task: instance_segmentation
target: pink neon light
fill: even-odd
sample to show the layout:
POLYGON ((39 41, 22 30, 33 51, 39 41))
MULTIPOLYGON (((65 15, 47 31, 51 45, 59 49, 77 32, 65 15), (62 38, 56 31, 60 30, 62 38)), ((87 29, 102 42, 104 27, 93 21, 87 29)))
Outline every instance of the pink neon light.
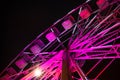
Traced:
MULTIPOLYGON (((118 34, 118 33, 115 32, 120 30, 117 30, 107 33, 109 31, 112 29, 113 29, 119 25, 120 25, 118 22, 117 24, 116 24, 111 27, 101 31, 101 32, 93 36, 89 37, 89 35, 90 35, 95 32, 97 32, 93 29, 90 31, 85 35, 83 36, 85 37, 80 38, 82 39, 76 38, 76 39, 72 44, 70 47, 72 49, 76 48, 80 46, 84 46, 86 43, 88 48, 91 44, 92 44, 97 40, 98 40, 104 36, 106 34, 111 35, 109 36, 95 44, 95 46, 101 46, 109 43, 115 40, 120 38, 120 36, 116 37, 112 39, 108 39, 110 38, 118 34)), ((80 36, 82 36, 81 34, 80 36)))
POLYGON ((99 5, 101 5, 105 3, 105 0, 97 0, 96 4, 97 3, 99 5))
POLYGON ((34 76, 38 77, 41 76, 42 72, 42 71, 40 68, 36 68, 34 71, 34 76))
POLYGON ((33 54, 39 53, 41 51, 41 47, 40 49, 39 45, 35 44, 37 45, 33 45, 30 49, 31 50, 33 54))
POLYGON ((96 3, 100 9, 104 9, 108 6, 108 2, 105 0, 98 0, 96 3))
POLYGON ((73 24, 72 23, 69 19, 65 21, 62 23, 62 25, 64 28, 66 30, 71 28, 73 24))
POLYGON ((9 75, 8 74, 4 75, 1 79, 0 77, 0 80, 9 80, 8 77, 9 79, 9 75))
POLYGON ((115 59, 115 58, 111 60, 102 70, 103 71, 99 71, 101 72, 94 78, 94 80, 98 79, 99 76, 110 66, 115 59))
POLYGON ((20 59, 14 63, 21 69, 24 67, 25 67, 26 63, 27 64, 23 59, 20 59))
POLYGON ((52 79, 52 80, 58 80, 58 77, 60 75, 60 72, 61 72, 61 66, 62 66, 61 60, 62 60, 62 54, 63 54, 64 50, 59 51, 57 54, 42 65, 40 65, 40 66, 38 65, 38 67, 37 68, 39 68, 41 72, 38 71, 37 72, 35 70, 32 71, 22 78, 21 80, 31 80, 31 78, 35 77, 36 75, 35 75, 36 73, 40 73, 41 74, 41 72, 43 72, 42 77, 39 78, 42 80, 42 79, 47 80, 48 77, 49 77, 49 75, 53 75, 53 76, 56 76, 54 78, 56 78, 56 79, 52 79), (53 70, 57 66, 58 68, 55 69, 55 70, 53 70), (44 72, 48 72, 45 75, 44 72), (60 63, 57 62, 60 61, 60 63), (49 67, 50 67, 50 68, 49 67), (49 68, 49 69, 48 69, 49 68), (47 75, 47 76, 46 76, 47 75))
POLYGON ((47 34, 46 37, 49 41, 50 42, 54 41, 56 38, 55 34, 52 32, 51 32, 47 34))
POLYGON ((39 46, 40 44, 40 48, 44 47, 45 45, 39 38, 36 42, 39 46))
POLYGON ((13 67, 9 67, 11 68, 8 68, 7 72, 8 70, 8 74, 12 74, 12 75, 17 73, 13 67))
POLYGON ((82 19, 85 19, 89 17, 90 15, 90 11, 86 8, 87 9, 83 9, 80 14, 79 14, 82 19))

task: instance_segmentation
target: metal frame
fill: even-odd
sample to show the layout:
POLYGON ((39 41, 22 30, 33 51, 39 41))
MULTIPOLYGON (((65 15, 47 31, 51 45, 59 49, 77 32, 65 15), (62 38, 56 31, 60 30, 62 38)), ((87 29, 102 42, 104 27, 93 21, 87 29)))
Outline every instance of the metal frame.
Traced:
POLYGON ((119 43, 120 37, 120 4, 119 0, 118 1, 109 3, 108 8, 105 10, 98 9, 94 11, 91 12, 91 16, 86 19, 81 19, 79 15, 80 14, 78 14, 72 27, 73 28, 67 29, 69 30, 64 30, 61 32, 57 29, 58 25, 62 27, 60 24, 64 21, 64 19, 70 16, 74 16, 74 14, 79 13, 81 12, 82 8, 83 7, 87 5, 87 6, 91 5, 88 3, 91 1, 87 1, 81 5, 71 11, 63 17, 57 21, 51 26, 42 33, 35 38, 37 39, 34 40, 23 49, 0 74, 0 79, 2 79, 7 73, 8 75, 8 69, 11 67, 15 67, 15 62, 20 58, 26 59, 24 57, 24 56, 28 56, 29 57, 26 62, 27 62, 27 65, 21 69, 17 70, 18 69, 14 68, 17 72, 16 74, 9 74, 9 76, 7 76, 8 80, 19 80, 17 79, 23 80, 28 79, 32 79, 37 80, 35 79, 46 80, 48 79, 53 80, 70 80, 74 79, 81 80, 79 79, 86 80, 91 79, 98 80, 101 75, 116 59, 120 59, 120 41, 119 43), (42 47, 40 52, 35 54, 34 54, 30 51, 30 47, 38 40, 42 40, 45 45, 42 47), (53 42, 45 41, 44 36, 50 31, 55 33, 56 34, 56 38, 53 42), (93 72, 105 59, 106 61, 104 65, 101 70, 97 72, 97 74, 91 76, 91 74, 95 72, 93 72), (39 67, 42 71, 42 75, 38 77, 34 77, 34 69, 39 67), (84 69, 85 64, 90 61, 91 60, 95 63, 90 67, 88 67, 88 71, 84 69), (74 72, 78 72, 76 73, 80 76, 73 76, 74 72), (79 65, 78 60, 82 62, 83 61, 85 61, 85 63, 80 63, 79 65), (107 11, 105 13, 105 15, 103 11, 107 11), (82 65, 84 66, 79 66, 82 65))

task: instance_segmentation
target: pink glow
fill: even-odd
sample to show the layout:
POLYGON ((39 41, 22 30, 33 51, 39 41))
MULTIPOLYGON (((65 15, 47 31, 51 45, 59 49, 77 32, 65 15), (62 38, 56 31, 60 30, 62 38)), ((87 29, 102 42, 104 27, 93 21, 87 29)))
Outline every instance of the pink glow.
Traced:
POLYGON ((114 57, 102 70, 103 71, 99 71, 101 72, 94 78, 94 80, 98 79, 99 76, 111 65, 115 59, 114 57))
POLYGON ((9 80, 8 77, 9 79, 9 75, 8 74, 4 75, 1 79, 0 77, 0 80, 9 80))
POLYGON ((41 76, 42 72, 40 68, 36 68, 34 71, 34 76, 38 77, 41 76))
POLYGON ((104 9, 108 6, 108 2, 105 0, 97 0, 96 4, 97 4, 100 9, 104 9))
MULTIPOLYGON (((82 39, 76 38, 76 39, 72 44, 70 47, 72 49, 82 46, 85 46, 83 45, 87 44, 86 48, 92 44, 97 40, 98 40, 104 36, 104 35, 108 34, 109 35, 111 35, 107 37, 103 40, 102 40, 95 44, 95 45, 99 46, 97 45, 101 46, 109 43, 115 40, 120 38, 120 36, 116 37, 114 37, 114 38, 109 40, 109 38, 110 38, 118 34, 119 33, 115 33, 120 30, 114 30, 116 31, 109 32, 109 34, 108 33, 108 31, 109 31, 115 28, 119 25, 120 25, 120 23, 116 23, 115 25, 111 26, 111 27, 101 31, 101 32, 93 36, 89 37, 89 35, 90 35, 96 31, 93 31, 94 29, 90 31, 85 35, 83 36, 85 37, 80 38, 82 39)), ((82 36, 81 34, 80 36, 82 36)))
POLYGON ((21 69, 25 67, 27 63, 22 59, 20 59, 15 62, 15 63, 17 66, 18 67, 21 69))
MULTIPOLYGON (((96 16, 92 21, 90 17, 95 16, 90 14, 91 14, 92 10, 85 6, 82 6, 82 8, 80 8, 78 16, 82 18, 77 22, 74 27, 73 25, 74 21, 65 17, 65 18, 62 24, 59 25, 62 27, 62 25, 65 31, 63 31, 65 33, 60 34, 62 31, 57 31, 58 27, 56 27, 56 25, 58 21, 53 25, 44 32, 40 34, 40 36, 35 39, 35 41, 33 45, 27 46, 27 48, 25 48, 23 53, 25 53, 25 54, 21 56, 21 55, 14 60, 15 65, 19 68, 20 68, 19 73, 18 71, 16 72, 13 65, 7 68, 6 75, 1 79, 0 80, 9 80, 6 78, 13 78, 14 75, 16 76, 14 79, 20 75, 18 74, 24 74, 23 78, 20 80, 31 80, 35 80, 38 78, 41 80, 60 80, 58 79, 62 74, 64 72, 62 72, 64 64, 63 62, 64 60, 68 60, 70 65, 70 69, 69 69, 71 73, 77 71, 81 79, 78 80, 87 80, 86 76, 91 79, 93 79, 88 76, 91 75, 97 67, 105 59, 111 59, 111 61, 102 69, 98 72, 98 75, 96 72, 96 77, 91 76, 95 79, 94 80, 98 79, 105 70, 111 65, 114 60, 119 58, 120 60, 120 51, 117 49, 120 49, 120 42, 119 44, 120 37, 120 33, 119 35, 120 30, 119 28, 120 24, 119 22, 113 23, 108 20, 112 18, 113 14, 115 19, 116 18, 114 14, 115 13, 110 14, 106 13, 109 15, 105 16, 95 15, 96 16), (49 44, 43 41, 44 42, 41 41, 44 36, 51 44, 57 37, 59 39, 57 39, 60 44, 60 50, 58 45, 59 52, 56 47, 53 51, 54 52, 49 52, 49 48, 52 48, 52 46, 49 46, 49 44), (72 31, 71 39, 67 37, 66 36, 67 39, 65 41, 61 40, 64 38, 64 34, 67 35, 69 32, 68 28, 69 29, 73 27, 72 31), (87 66, 85 62, 85 66, 80 65, 84 65, 84 61, 90 61, 91 63, 92 59, 94 61, 95 59, 95 63, 91 66, 87 66), (32 65, 34 66, 30 66, 30 68, 23 70, 23 69, 26 65, 28 60, 29 60, 33 63, 32 65), (71 54, 67 57, 71 59, 67 59, 64 54, 71 54), (84 69, 86 66, 87 67, 89 68, 88 72, 86 68, 85 73, 84 74, 84 69), (64 48, 64 42, 67 49, 63 50, 64 48), (55 36, 56 32, 59 32, 58 36, 55 36), (45 47, 42 51, 40 50, 44 47, 45 47), (31 58, 27 58, 26 55, 30 57, 31 58), (29 48, 30 52, 27 52, 29 48), (86 21, 85 23, 81 21, 86 21), (33 53, 31 57, 31 52, 33 53), (22 57, 23 59, 18 59, 22 57), (87 19, 88 20, 83 20, 83 19, 87 19), (66 46, 66 43, 69 44, 66 46), (68 39, 68 43, 66 41, 68 39), (38 54, 37 58, 36 54, 38 54), (81 63, 82 60, 83 62, 81 63)), ((96 4, 97 4, 100 9, 104 9, 107 5, 107 0, 97 0, 96 4)), ((63 18, 59 20, 61 22, 60 20, 63 20, 64 16, 63 18)), ((57 45, 57 43, 54 44, 57 45)))
POLYGON ((62 50, 60 51, 53 57, 46 62, 42 65, 39 66, 38 64, 37 69, 35 69, 22 78, 21 80, 31 80, 31 78, 36 76, 37 78, 36 74, 37 76, 39 72, 41 74, 43 75, 39 77, 41 78, 39 79, 43 80, 47 80, 48 77, 52 75, 53 76, 55 77, 51 80, 58 80, 58 77, 60 74, 62 66, 62 61, 61 63, 62 60, 62 55, 64 51, 65 50, 62 50), (55 69, 54 70, 55 67, 59 67, 55 69), (60 63, 58 63, 59 61, 60 63))
POLYGON ((69 19, 67 20, 65 20, 62 24, 62 25, 64 28, 66 30, 71 28, 73 24, 72 23, 69 19))
POLYGON ((52 32, 51 32, 47 34, 46 37, 49 41, 50 42, 54 41, 56 38, 55 34, 52 32))
POLYGON ((41 47, 40 49, 39 45, 35 44, 37 45, 33 45, 30 49, 31 50, 33 54, 39 53, 41 51, 41 47))
POLYGON ((12 75, 17 73, 13 67, 9 67, 11 68, 8 68, 8 74, 12 74, 12 75))
POLYGON ((96 4, 97 2, 97 5, 101 5, 105 3, 105 0, 97 0, 96 4))
POLYGON ((61 72, 61 70, 59 69, 57 69, 56 72, 55 76, 54 76, 56 80, 57 80, 57 79, 59 76, 61 72))
POLYGON ((85 19, 89 17, 90 15, 90 11, 86 8, 87 9, 83 9, 79 14, 82 19, 85 19))
POLYGON ((41 41, 39 38, 36 42, 39 46, 40 44, 40 48, 44 47, 46 45, 42 42, 44 41, 41 41))

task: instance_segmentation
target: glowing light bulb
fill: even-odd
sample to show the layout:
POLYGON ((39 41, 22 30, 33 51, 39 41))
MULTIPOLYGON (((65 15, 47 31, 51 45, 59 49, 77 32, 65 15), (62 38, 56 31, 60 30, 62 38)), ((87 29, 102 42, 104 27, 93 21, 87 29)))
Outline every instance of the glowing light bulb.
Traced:
POLYGON ((38 68, 34 70, 34 75, 37 77, 41 76, 42 72, 41 69, 38 68))

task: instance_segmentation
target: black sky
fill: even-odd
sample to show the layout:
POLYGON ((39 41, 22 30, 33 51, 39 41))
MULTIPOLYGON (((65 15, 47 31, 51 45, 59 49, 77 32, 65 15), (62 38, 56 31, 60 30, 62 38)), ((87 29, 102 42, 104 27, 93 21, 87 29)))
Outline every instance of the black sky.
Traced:
MULTIPOLYGON (((2 71, 8 64, 19 52, 33 40, 43 31, 51 25, 57 20, 65 15, 71 10, 74 8, 75 8, 83 2, 85 1, 83 0, 14 0, 10 1, 4 1, 4 6, 3 4, 4 12, 4 28, 2 31, 3 36, 2 39, 2 53, 0 57, 0 71, 2 71)), ((107 74, 106 76, 108 76, 107 74)))
POLYGON ((17 0, 14 0, 10 1, 4 1, 3 6, 2 6, 4 10, 4 31, 2 28, 2 35, 3 33, 2 42, 2 54, 0 57, 1 61, 0 59, 1 66, 0 64, 0 71, 6 66, 7 66, 10 61, 27 45, 38 36, 41 32, 47 28, 60 18, 67 14, 68 12, 74 8, 75 8, 83 2, 86 0, 83 0, 48 0, 17 0))

